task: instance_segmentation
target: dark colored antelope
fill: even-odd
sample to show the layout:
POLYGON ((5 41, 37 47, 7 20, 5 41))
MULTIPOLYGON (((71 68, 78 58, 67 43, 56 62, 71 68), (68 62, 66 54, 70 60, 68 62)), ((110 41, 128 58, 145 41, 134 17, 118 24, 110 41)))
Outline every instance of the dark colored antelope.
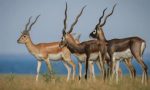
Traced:
POLYGON ((64 24, 63 33, 62 31, 63 36, 62 37, 62 41, 60 42, 64 43, 65 43, 65 44, 69 49, 72 53, 74 53, 85 54, 86 56, 86 70, 85 79, 87 79, 88 62, 89 61, 93 61, 98 59, 99 57, 99 60, 98 60, 102 67, 103 78, 105 81, 106 71, 105 73, 104 63, 103 65, 105 58, 106 48, 105 42, 96 40, 91 40, 80 43, 77 43, 73 36, 72 36, 71 32, 72 32, 74 27, 78 21, 79 17, 81 16, 83 11, 85 7, 83 7, 79 14, 77 16, 75 20, 71 26, 70 30, 67 32, 66 33, 67 24, 66 26, 67 14, 67 5, 66 3, 65 15, 64 24))
MULTIPOLYGON (((97 37, 101 37, 101 40, 103 37, 103 40, 106 40, 104 34, 101 30, 102 29, 98 29, 98 27, 100 24, 101 20, 104 16, 104 14, 107 8, 103 10, 103 15, 100 17, 99 22, 96 26, 94 31, 91 33, 90 34, 90 38, 91 36, 98 39, 99 41, 99 38, 97 37), (98 36, 96 36, 97 34, 98 36), (95 36, 95 34, 96 34, 96 35, 95 36)), ((135 78, 136 74, 136 71, 131 62, 131 58, 127 59, 124 59, 123 61, 126 65, 128 68, 130 73, 130 77, 133 78, 135 78)), ((109 58, 110 59, 109 55, 108 54, 107 56, 109 57, 106 57, 107 64, 111 65, 109 64, 110 62, 109 58)), ((118 72, 117 74, 118 71, 116 69, 116 76, 118 76, 118 72)), ((115 63, 118 65, 119 65, 119 62, 115 63)), ((118 70, 119 67, 120 66, 116 66, 118 70)), ((110 73, 111 72, 107 73, 110 74, 110 73)), ((115 6, 114 7, 115 9, 115 6)))
MULTIPOLYGON (((82 64, 85 63, 86 59, 86 54, 74 53, 73 53, 75 57, 76 55, 77 60, 78 60, 79 74, 79 81, 82 76, 82 64)), ((95 62, 98 67, 100 71, 101 69, 101 67, 98 60, 93 60, 95 61, 88 61, 89 65, 90 77, 90 78, 94 77, 93 78, 95 81, 95 73, 94 68, 94 64, 95 62)), ((79 44, 80 43, 79 39, 81 35, 82 34, 79 34, 76 39, 76 43, 79 44)), ((73 35, 73 34, 72 33, 72 35, 73 35)), ((71 49, 70 48, 70 50, 71 50, 71 49)))
MULTIPOLYGON (((114 9, 116 5, 114 5, 114 6, 111 13, 109 13, 104 19, 104 21, 101 25, 101 19, 103 18, 104 14, 104 13, 106 9, 103 11, 103 15, 100 17, 99 22, 96 26, 94 31, 90 33, 90 36, 99 40, 99 41, 103 41, 107 43, 107 50, 111 60, 112 64, 111 63, 112 67, 112 71, 114 74, 114 68, 116 64, 120 59, 124 59, 126 64, 127 64, 133 74, 132 76, 134 77, 135 75, 134 69, 135 70, 131 63, 131 59, 133 56, 136 60, 141 66, 143 71, 142 78, 142 83, 143 83, 147 84, 148 78, 147 71, 148 67, 147 66, 143 61, 142 55, 143 55, 145 47, 146 47, 146 42, 142 39, 139 37, 131 37, 120 39, 118 39, 106 40, 103 30, 103 26, 105 25, 107 18, 113 14, 114 9)), ((113 78, 113 73, 112 76, 113 78)), ((116 69, 118 69, 117 67, 116 69)), ((118 83, 118 80, 117 81, 118 83)))
POLYGON ((30 22, 31 18, 30 16, 28 23, 26 25, 25 29, 22 33, 20 37, 17 41, 18 43, 25 44, 29 52, 36 58, 38 63, 37 64, 37 70, 36 81, 38 81, 38 78, 41 66, 42 61, 45 61, 48 69, 48 71, 51 75, 52 70, 50 62, 50 60, 56 60, 54 61, 62 60, 64 64, 68 71, 68 74, 67 81, 69 80, 71 72, 71 68, 70 66, 74 67, 73 68, 73 80, 75 75, 75 70, 76 66, 71 59, 71 53, 67 47, 60 48, 59 46, 60 42, 43 43, 35 44, 32 42, 30 35, 31 28, 36 22, 39 16, 38 15, 33 23, 30 24, 30 22), (29 27, 29 23, 30 25, 29 27))

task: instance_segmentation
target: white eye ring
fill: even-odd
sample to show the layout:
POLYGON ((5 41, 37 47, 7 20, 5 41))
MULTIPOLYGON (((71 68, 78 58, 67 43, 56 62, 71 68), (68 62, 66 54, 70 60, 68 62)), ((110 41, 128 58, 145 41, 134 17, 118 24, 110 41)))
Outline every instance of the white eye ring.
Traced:
POLYGON ((96 30, 95 31, 94 29, 93 34, 96 34, 96 30))

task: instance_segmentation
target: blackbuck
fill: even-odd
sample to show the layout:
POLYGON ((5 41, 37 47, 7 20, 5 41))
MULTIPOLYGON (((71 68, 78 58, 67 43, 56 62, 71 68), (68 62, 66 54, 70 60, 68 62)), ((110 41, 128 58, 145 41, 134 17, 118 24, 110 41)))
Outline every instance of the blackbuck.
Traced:
POLYGON ((32 17, 30 17, 28 22, 25 27, 25 29, 22 33, 20 37, 17 41, 18 43, 25 44, 28 50, 37 60, 37 70, 36 81, 38 81, 39 74, 41 66, 42 61, 45 61, 46 65, 47 65, 48 71, 50 75, 52 74, 52 70, 50 62, 50 60, 59 61, 57 60, 62 60, 64 64, 68 71, 67 82, 70 78, 71 72, 71 68, 70 66, 74 67, 73 68, 73 80, 75 76, 75 70, 76 66, 71 59, 71 53, 67 47, 60 48, 59 46, 60 42, 43 43, 35 44, 32 42, 30 35, 31 28, 36 22, 39 17, 40 16, 37 16, 34 22, 30 23, 31 18, 32 17), (28 25, 30 24, 30 26, 28 25))
MULTIPOLYGON (((82 74, 82 65, 86 60, 86 54, 74 53, 74 54, 76 57, 78 61, 79 71, 79 80, 81 78, 82 74)), ((101 65, 99 63, 99 59, 92 61, 88 61, 89 64, 90 78, 94 77, 93 78, 95 81, 95 75, 94 64, 96 63, 97 66, 100 72, 101 68, 101 65)), ((104 63, 105 64, 107 65, 107 69, 106 72, 107 70, 106 74, 108 78, 109 76, 109 70, 110 66, 109 68, 110 59, 109 56, 106 56, 104 63)), ((118 71, 115 71, 118 73, 118 77, 119 75, 121 79, 122 77, 122 71, 120 67, 119 67, 118 71)), ((76 43, 79 44, 80 43, 79 39, 81 34, 79 34, 76 39, 76 43)), ((126 62, 125 64, 127 64, 126 62)))
MULTIPOLYGON (((142 39, 139 37, 131 37, 120 39, 118 39, 106 40, 103 30, 103 26, 105 25, 107 18, 113 14, 114 9, 116 5, 115 4, 111 12, 112 13, 110 13, 104 18, 104 22, 102 23, 101 24, 101 19, 103 18, 105 10, 103 12, 103 16, 100 17, 99 22, 96 26, 94 30, 90 34, 90 36, 99 40, 99 41, 103 41, 107 43, 106 46, 107 44, 107 50, 110 57, 112 63, 111 65, 113 74, 112 75, 113 77, 115 70, 114 72, 114 68, 116 64, 119 60, 124 59, 125 61, 125 62, 130 69, 133 75, 132 75, 134 78, 135 74, 135 70, 131 63, 131 60, 133 56, 136 60, 141 66, 143 71, 142 78, 142 83, 143 83, 147 84, 148 80, 147 70, 148 68, 146 64, 144 62, 142 56, 144 52, 146 46, 146 42, 142 39)), ((117 67, 116 69, 118 69, 117 67)), ((118 83, 118 80, 117 81, 118 83)))
POLYGON ((86 68, 85 79, 87 79, 88 62, 89 61, 93 61, 99 59, 98 61, 102 68, 103 77, 104 81, 106 76, 105 74, 106 74, 104 66, 105 54, 107 50, 106 51, 106 47, 105 42, 97 40, 91 40, 80 43, 77 43, 73 36, 72 36, 71 32, 72 32, 74 27, 78 21, 79 17, 81 16, 83 11, 85 7, 82 8, 82 9, 75 19, 75 20, 71 26, 71 27, 68 32, 66 32, 67 24, 66 25, 67 17, 67 3, 66 6, 65 13, 64 26, 62 34, 63 36, 62 35, 62 40, 61 42, 65 44, 63 45, 66 45, 72 53, 79 53, 81 56, 81 54, 85 54, 85 56, 81 58, 85 58, 86 66, 85 64, 86 68))
MULTIPOLYGON (((76 58, 77 58, 78 62, 78 67, 79 71, 78 69, 79 73, 79 81, 81 79, 82 75, 82 64, 85 63, 86 59, 86 54, 74 53, 73 53, 76 58)), ((100 71, 101 69, 101 67, 99 63, 98 59, 94 61, 88 61, 89 65, 90 77, 91 80, 92 76, 95 81, 95 73, 94 68, 94 64, 95 62, 98 67, 100 71)), ((79 34, 76 39, 76 43, 79 44, 80 43, 80 39, 79 41, 81 34, 79 34)), ((72 50, 71 47, 70 50, 72 50)), ((72 33, 72 35, 73 35, 73 34, 72 33)), ((63 43, 62 44, 63 46, 63 43)))
MULTIPOLYGON (((106 40, 104 34, 103 30, 102 32, 101 29, 98 29, 101 22, 101 20, 104 16, 105 12, 107 8, 103 10, 103 14, 102 15, 99 19, 99 21, 95 28, 95 29, 91 34, 90 32, 90 37, 96 38, 96 39, 105 41, 106 40), (99 39, 100 36, 101 39, 99 39)), ((128 71, 129 69, 131 79, 135 78, 136 76, 136 71, 131 62, 132 59, 130 58, 126 59, 128 58, 125 58, 122 60, 128 68, 128 71)), ((118 76, 119 62, 119 61, 115 64, 117 64, 116 67, 117 67, 115 73, 116 71, 116 76, 118 76)), ((110 58, 108 54, 107 55, 106 59, 105 57, 106 60, 108 65, 110 65, 110 58)), ((117 5, 114 5, 114 9, 115 7, 117 5)), ((109 76, 110 72, 108 72, 108 73, 109 76)), ((109 71, 111 69, 107 70, 109 71)), ((110 69, 110 66, 109 67, 110 69)))

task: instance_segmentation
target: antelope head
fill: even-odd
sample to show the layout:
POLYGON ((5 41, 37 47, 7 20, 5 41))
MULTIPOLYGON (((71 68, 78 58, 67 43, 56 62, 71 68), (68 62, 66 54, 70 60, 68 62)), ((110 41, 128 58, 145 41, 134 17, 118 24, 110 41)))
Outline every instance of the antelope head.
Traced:
POLYGON ((67 9, 68 5, 67 7, 67 1, 66 3, 65 16, 64 23, 64 27, 62 31, 62 36, 60 46, 62 47, 68 44, 66 43, 69 42, 76 42, 74 38, 73 37, 72 32, 74 27, 78 21, 79 17, 82 15, 83 11, 86 6, 83 7, 80 12, 75 19, 75 20, 71 26, 69 31, 68 32, 66 31, 67 25, 66 23, 67 19, 67 9))
POLYGON ((30 35, 29 32, 31 31, 32 26, 35 24, 40 15, 38 15, 36 18, 35 21, 30 24, 30 21, 32 17, 29 18, 28 23, 26 24, 25 28, 21 34, 21 35, 17 41, 17 43, 24 44, 30 41, 30 35), (29 24, 30 24, 30 25, 29 24))
POLYGON ((102 24, 101 21, 104 16, 105 12, 107 8, 104 9, 103 12, 102 16, 99 18, 99 22, 98 23, 95 27, 95 29, 91 32, 89 36, 93 38, 95 38, 103 40, 105 39, 103 29, 104 24, 105 25, 107 18, 113 14, 115 6, 116 6, 116 3, 113 7, 112 12, 111 10, 111 14, 110 12, 104 19, 104 21, 102 24))

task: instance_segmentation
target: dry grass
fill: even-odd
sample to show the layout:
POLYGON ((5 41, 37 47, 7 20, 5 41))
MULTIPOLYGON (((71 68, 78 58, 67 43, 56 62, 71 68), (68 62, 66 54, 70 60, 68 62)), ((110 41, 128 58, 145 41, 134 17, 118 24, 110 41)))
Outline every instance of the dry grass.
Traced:
POLYGON ((150 85, 145 86, 141 84, 141 79, 142 78, 138 77, 134 80, 132 80, 127 76, 123 76, 125 77, 121 80, 120 80, 118 85, 117 85, 114 83, 109 83, 107 80, 105 83, 103 82, 101 77, 97 77, 97 79, 96 81, 90 80, 87 81, 83 79, 84 80, 79 81, 78 82, 77 77, 75 81, 71 80, 68 82, 66 82, 66 77, 63 76, 59 77, 55 77, 55 80, 49 80, 45 77, 41 76, 39 82, 35 82, 35 80, 34 76, 30 75, 0 75, 0 90, 150 90, 150 85))

